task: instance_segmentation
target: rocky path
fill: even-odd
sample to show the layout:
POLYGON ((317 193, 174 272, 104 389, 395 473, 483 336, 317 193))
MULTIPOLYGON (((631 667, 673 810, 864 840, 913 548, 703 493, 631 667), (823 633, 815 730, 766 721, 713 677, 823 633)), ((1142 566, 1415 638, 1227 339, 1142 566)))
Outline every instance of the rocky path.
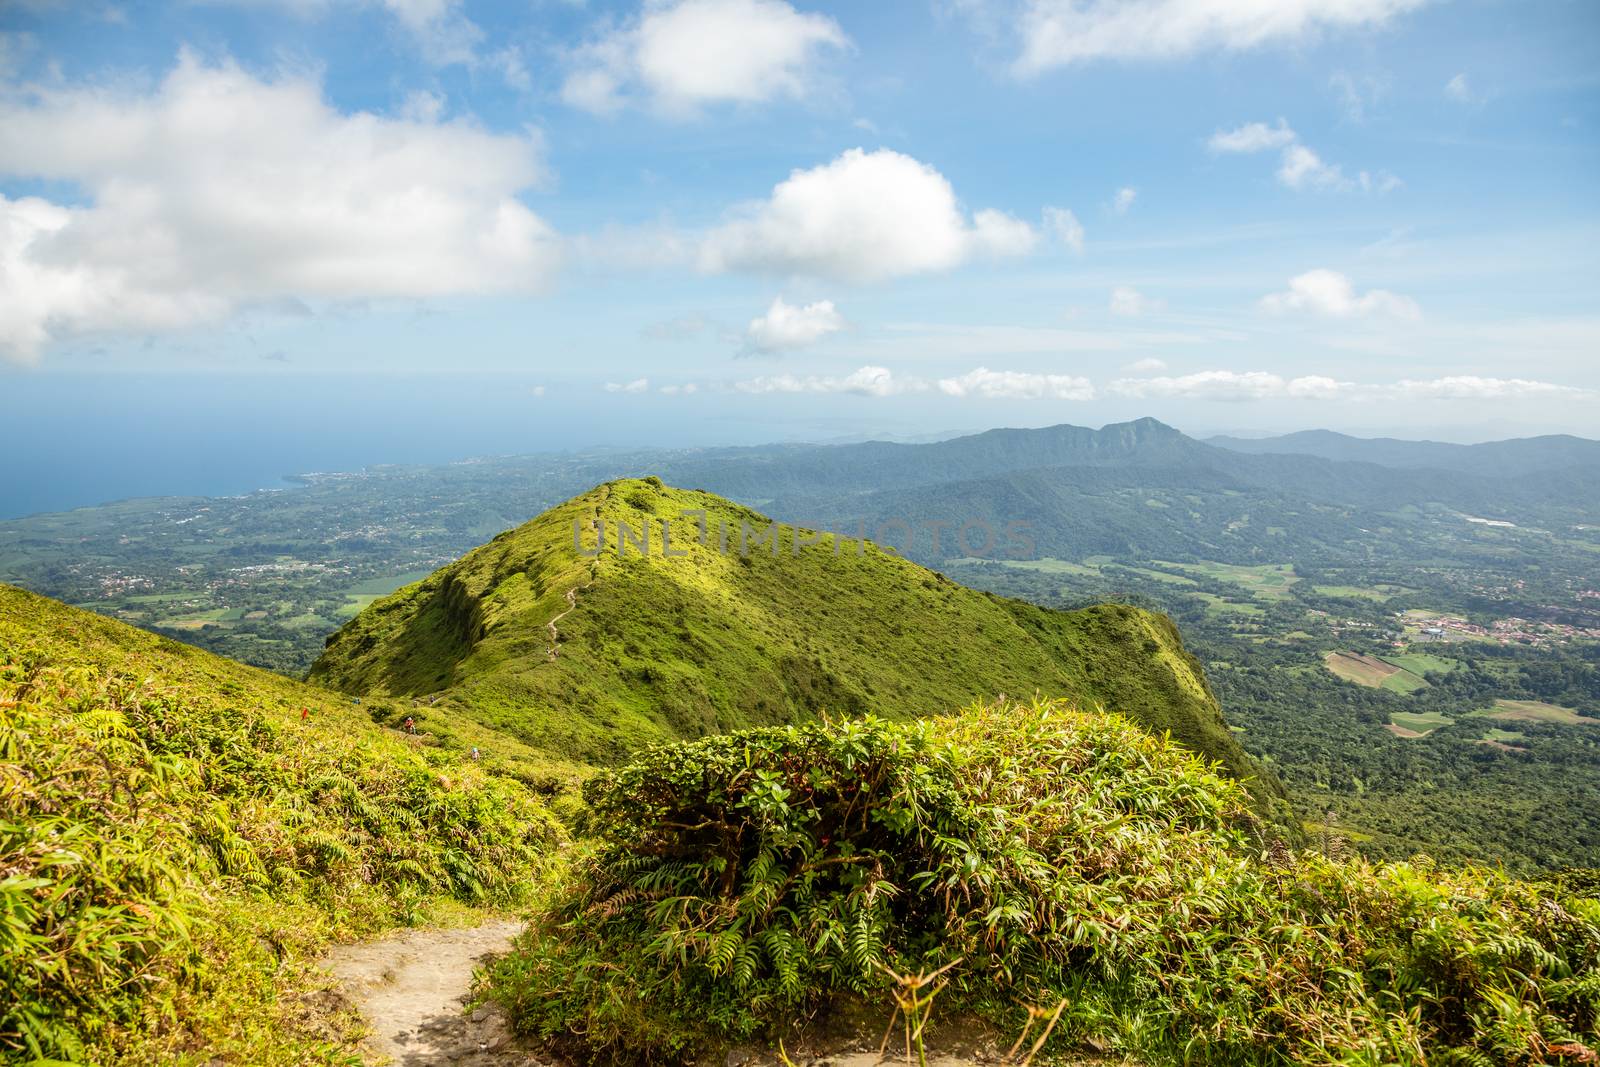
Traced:
POLYGON ((328 956, 325 965, 373 1029, 365 1044, 369 1063, 389 1062, 400 1067, 455 1065, 462 1067, 535 1067, 551 1060, 518 1041, 500 1010, 492 1005, 464 1013, 475 965, 506 951, 522 925, 507 920, 466 929, 421 929, 405 931, 380 941, 342 947, 328 956))

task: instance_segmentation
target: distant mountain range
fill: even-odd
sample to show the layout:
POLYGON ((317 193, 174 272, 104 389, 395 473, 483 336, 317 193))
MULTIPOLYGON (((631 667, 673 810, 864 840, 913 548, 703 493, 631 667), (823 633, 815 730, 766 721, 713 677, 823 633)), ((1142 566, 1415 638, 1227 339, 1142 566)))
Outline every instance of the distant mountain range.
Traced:
MULTIPOLYGON (((1369 554, 1373 538, 1401 536, 1395 526, 1429 509, 1511 522, 1569 526, 1600 520, 1600 442, 1554 437, 1469 446, 1376 442, 1317 432, 1294 436, 1282 449, 1254 441, 1248 449, 1202 442, 1150 417, 1095 429, 1065 425, 1036 429, 1002 429, 930 444, 885 443, 728 449, 641 459, 672 483, 702 487, 762 508, 785 520, 832 523, 989 523, 1025 522, 1034 526, 1040 551, 1073 559, 1096 553, 1139 556, 1179 553, 1232 562, 1284 557, 1297 551, 1369 554), (1349 444, 1348 452, 1419 460, 1402 463, 1292 451, 1300 441, 1349 444), (1446 466, 1427 466, 1421 458, 1443 456, 1446 466)), ((961 552, 936 551, 929 545, 909 549, 916 558, 935 561, 961 552)))
POLYGON ((1330 460, 1365 462, 1396 468, 1431 468, 1498 477, 1510 477, 1571 467, 1600 465, 1600 442, 1570 435, 1551 435, 1467 445, 1428 441, 1414 441, 1391 438, 1360 438, 1322 429, 1256 439, 1219 435, 1206 439, 1206 443, 1241 453, 1310 455, 1330 460))

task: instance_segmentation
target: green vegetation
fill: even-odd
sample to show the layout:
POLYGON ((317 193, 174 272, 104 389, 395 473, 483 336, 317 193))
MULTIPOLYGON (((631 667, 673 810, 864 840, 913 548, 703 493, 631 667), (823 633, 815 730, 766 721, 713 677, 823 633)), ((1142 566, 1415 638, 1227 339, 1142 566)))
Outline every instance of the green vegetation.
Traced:
POLYGON ((1384 687, 1389 680, 1401 672, 1399 668, 1377 657, 1358 653, 1333 651, 1324 655, 1324 663, 1330 671, 1339 677, 1357 684, 1375 687, 1384 687))
POLYGON ((1429 684, 1423 675, 1428 671, 1448 671, 1454 667, 1454 661, 1427 654, 1388 654, 1377 656, 1351 652, 1331 651, 1324 656, 1324 663, 1331 672, 1339 677, 1357 684, 1380 688, 1404 694, 1427 688, 1429 684))
POLYGON ((1241 586, 1252 595, 1268 599, 1282 599, 1299 580, 1292 564, 1233 565, 1207 561, 1192 563, 1165 563, 1170 567, 1241 586))
MULTIPOLYGON (((1065 696, 1126 715, 1249 778, 1255 769, 1228 731, 1197 665, 1166 618, 1128 606, 1100 606, 1064 613, 972 591, 868 544, 825 537, 800 547, 786 526, 767 545, 755 542, 771 520, 709 493, 673 489, 647 478, 607 483, 494 540, 423 581, 374 604, 330 639, 310 678, 368 699, 426 698, 421 721, 471 719, 567 760, 612 764, 653 743, 868 710, 896 719, 924 715, 1003 694, 1065 696), (589 559, 573 546, 574 523, 593 552, 596 520, 609 530, 606 551, 589 559), (631 546, 619 556, 617 530, 650 530, 649 555, 631 546), (671 558, 663 555, 662 522, 670 524, 671 558), (700 544, 698 520, 685 512, 705 515, 707 537, 700 544)), ((1282 799, 1270 778, 1255 785, 1268 808, 1282 799)))
MULTIPOLYGON (((693 452, 511 457, 434 467, 388 467, 310 478, 298 489, 233 498, 136 500, 0 523, 0 577, 243 660, 298 675, 362 598, 450 562, 490 537, 603 480, 642 470, 761 506, 768 515, 855 530, 858 521, 1030 522, 1039 559, 976 561, 946 527, 941 553, 920 530, 918 559, 966 585, 1068 611, 1113 600, 1159 611, 1176 621, 1245 747, 1291 787, 1301 822, 1320 822, 1330 808, 1370 855, 1502 862, 1521 872, 1600 863, 1600 705, 1600 597, 1593 596, 1600 543, 1600 485, 1591 461, 1483 467, 1496 445, 1462 451, 1461 474, 1332 463, 1305 456, 1239 456, 1203 445, 1149 419, 1094 431, 1072 427, 992 432, 932 445, 778 446, 693 452), (1429 683, 1411 694, 1344 683, 1321 665, 1330 650, 1380 657, 1429 683), (1514 723, 1474 715, 1502 699, 1557 705, 1581 717, 1514 723), (1435 712, 1452 717, 1422 738, 1396 738, 1393 715, 1435 712), (1499 725, 1524 734, 1511 751, 1485 744, 1499 725), (1465 522, 1463 514, 1513 520, 1516 529, 1465 522), (1448 671, 1413 655, 1451 661, 1448 671)), ((712 725, 778 720, 840 701, 794 695, 764 674, 770 719, 751 718, 729 693, 712 694, 713 715, 689 682, 639 684, 657 644, 634 640, 625 687, 629 724, 675 706, 712 725)), ((424 727, 449 742, 494 745, 512 761, 511 739, 449 709, 445 699, 423 710, 424 727)), ((874 707, 901 713, 877 681, 870 693, 841 668, 872 658, 818 649, 813 657, 874 707)), ((574 772, 523 747, 514 757, 520 775, 546 789, 574 772)), ((987 692, 939 684, 917 712, 940 710, 987 692)), ((1003 692, 1028 695, 1036 683, 1007 677, 1003 692)), ((573 625, 591 622, 582 592, 573 625)), ((670 724, 640 737, 678 737, 670 724)), ((589 696, 575 670, 570 691, 589 696)))
POLYGON ((1491 711, 1485 713, 1490 717, 1503 720, 1556 723, 1564 725, 1585 725, 1600 726, 1600 719, 1580 716, 1575 710, 1540 701, 1497 699, 1491 711))
POLYGON ((0 586, 0 1061, 114 1064, 234 1062, 261 1064, 346 1063, 353 1047, 349 1018, 308 1018, 293 995, 318 983, 308 964, 331 939, 363 935, 463 905, 500 908, 520 901, 545 849, 561 832, 523 785, 451 750, 380 727, 346 699, 5 586, 0 586))
POLYGON ((771 1038, 832 1000, 890 1001, 899 976, 943 972, 932 1009, 935 1022, 971 1013, 1014 1033, 1032 1008, 1058 1017, 1050 1038, 1058 1050, 1091 1043, 1157 1064, 1524 1064, 1593 1062, 1600 1002, 1600 902, 1488 872, 1346 861, 1332 838, 1326 856, 1264 846, 1251 833, 1241 788, 1180 749, 1115 716, 1085 715, 1050 701, 975 706, 958 715, 905 724, 869 719, 758 730, 655 749, 586 787, 595 851, 575 864, 514 954, 494 967, 491 986, 526 1028, 590 1051, 677 1062, 750 1034, 771 1038))
POLYGON ((1461 664, 1456 660, 1428 653, 1416 652, 1407 652, 1396 654, 1386 654, 1382 657, 1385 661, 1413 674, 1420 678, 1431 672, 1444 673, 1457 669, 1461 664))
POLYGON ((1381 563, 1336 568, 1298 561, 1301 578, 1281 600, 1250 594, 1242 586, 1204 579, 1192 589, 1146 579, 1143 571, 1168 564, 1118 565, 1106 558, 1084 561, 1091 573, 1038 574, 1005 561, 950 566, 951 577, 970 585, 1061 607, 1111 600, 1155 607, 1171 615, 1202 662, 1242 745, 1282 776, 1305 824, 1323 823, 1331 810, 1342 833, 1370 856, 1400 860, 1422 852, 1451 863, 1474 862, 1529 873, 1600 864, 1600 718, 1600 646, 1579 627, 1600 628, 1594 600, 1574 595, 1592 585, 1592 565, 1566 560, 1561 544, 1529 543, 1526 561, 1484 563, 1469 545, 1407 568, 1381 563), (1323 665, 1329 653, 1358 654, 1382 677, 1403 679, 1407 693, 1387 686, 1351 685, 1323 665), (1466 633, 1461 640, 1416 634, 1416 630, 1452 617, 1492 632, 1498 620, 1520 617, 1506 643, 1466 633), (1369 587, 1402 584, 1416 591, 1386 604, 1365 597, 1332 601, 1316 591, 1325 585, 1369 587), (1575 711, 1513 722, 1489 717, 1496 700, 1534 701, 1575 711), (1249 600, 1261 613, 1251 616, 1215 610, 1216 601, 1249 600))
POLYGON ((1417 736, 1423 736, 1440 727, 1450 725, 1453 720, 1448 716, 1436 711, 1397 711, 1390 714, 1391 723, 1417 736))

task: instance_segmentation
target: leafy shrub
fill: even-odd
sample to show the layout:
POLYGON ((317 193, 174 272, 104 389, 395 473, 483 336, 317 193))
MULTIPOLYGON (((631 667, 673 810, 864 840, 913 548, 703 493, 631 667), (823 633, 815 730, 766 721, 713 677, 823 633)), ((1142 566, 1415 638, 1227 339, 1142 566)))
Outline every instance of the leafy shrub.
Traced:
MULTIPOLYGON (((219 1003, 248 983, 247 963, 268 974, 283 967, 280 942, 314 929, 360 931, 409 920, 425 901, 440 896, 472 904, 518 899, 551 827, 519 786, 464 769, 460 776, 433 767, 418 752, 364 724, 358 710, 333 729, 298 721, 300 700, 272 715, 250 704, 266 694, 238 684, 174 686, 141 673, 59 662, 51 654, 10 644, 0 632, 0 1062, 48 1059, 108 1063, 141 1040, 167 1041, 159 1055, 148 1046, 133 1059, 165 1061, 202 1013, 238 1016, 244 1005, 219 1003)), ((304 1062, 285 1037, 277 1036, 280 1062, 304 1062)), ((339 714, 318 703, 317 720, 339 714)), ((270 982, 259 997, 270 1008, 270 982)))
POLYGON ((772 1033, 840 996, 887 1000, 891 976, 953 966, 937 1006, 1018 1029, 1028 1006, 1066 1004, 1054 1041, 1118 1047, 1150 1058, 1252 1063, 1586 1062, 1600 996, 1600 906, 1480 871, 1437 873, 1424 866, 1340 863, 1274 848, 1275 865, 1259 855, 1243 789, 1174 745, 1113 716, 1081 714, 1058 702, 973 707, 958 715, 900 725, 869 719, 759 730, 656 749, 588 785, 594 852, 573 866, 514 954, 497 965, 493 985, 524 1028, 628 1057, 682 1060, 722 1041, 772 1033))

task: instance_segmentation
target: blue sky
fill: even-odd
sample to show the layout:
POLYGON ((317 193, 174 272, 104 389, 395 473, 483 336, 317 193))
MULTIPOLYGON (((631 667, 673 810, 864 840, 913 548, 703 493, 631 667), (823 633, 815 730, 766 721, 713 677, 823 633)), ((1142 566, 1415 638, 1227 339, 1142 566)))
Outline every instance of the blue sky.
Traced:
POLYGON ((172 420, 202 408, 223 423, 294 420, 295 396, 343 397, 351 434, 436 411, 453 430, 428 455, 655 441, 693 443, 1108 421, 1150 413, 1196 432, 1333 428, 1468 440, 1542 432, 1600 433, 1600 136, 1600 8, 1587 0, 1281 0, 969 0, 860 4, 738 0, 477 3, 472 0, 214 0, 166 5, 29 0, 0 10, 0 385, 14 400, 7 448, 99 432, 66 397, 149 396, 149 421, 121 420, 118 441, 168 441, 172 420))

